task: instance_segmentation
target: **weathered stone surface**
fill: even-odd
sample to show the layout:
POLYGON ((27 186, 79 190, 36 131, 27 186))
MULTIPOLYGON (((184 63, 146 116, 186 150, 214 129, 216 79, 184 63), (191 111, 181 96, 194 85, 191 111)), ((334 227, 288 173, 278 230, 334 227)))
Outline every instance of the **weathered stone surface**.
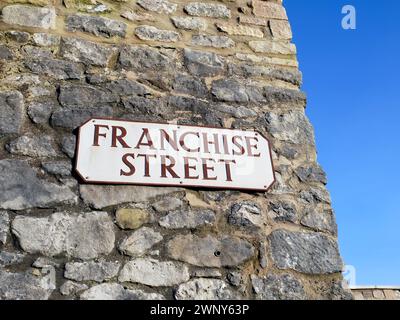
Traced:
POLYGON ((0 242, 1 244, 5 244, 7 241, 8 236, 9 232, 9 225, 10 221, 8 213, 5 211, 0 211, 0 242))
POLYGON ((213 76, 223 73, 225 64, 223 58, 213 53, 206 52, 196 51, 189 49, 184 49, 184 58, 185 64, 191 74, 199 76, 213 76))
POLYGON ((123 240, 119 245, 118 248, 123 254, 135 257, 139 257, 143 255, 153 246, 163 240, 163 236, 159 233, 150 228, 146 227, 142 227, 123 240))
POLYGON ((42 167, 47 173, 55 175, 64 177, 66 176, 70 176, 71 174, 72 169, 72 165, 70 161, 59 160, 57 161, 50 161, 44 162, 42 163, 42 167))
POLYGON ((33 276, 30 272, 20 273, 12 273, 0 269, 0 300, 47 300, 55 288, 55 274, 52 272, 44 276, 33 276))
POLYGON ((160 286, 171 286, 185 282, 190 279, 188 268, 182 264, 169 261, 160 261, 150 258, 138 258, 126 263, 120 273, 119 280, 121 282, 135 282, 157 287, 160 286))
POLYGON ((298 62, 295 58, 289 57, 291 58, 283 57, 271 57, 260 55, 251 54, 243 53, 236 53, 235 56, 238 60, 243 61, 251 62, 259 64, 268 65, 274 65, 288 67, 298 67, 298 62))
POLYGON ((153 203, 152 204, 153 209, 157 211, 158 212, 168 212, 176 210, 182 207, 183 203, 182 199, 174 197, 169 196, 153 203))
POLYGON ((123 46, 120 53, 119 60, 121 67, 128 69, 132 69, 138 71, 163 71, 167 69, 172 63, 171 59, 167 56, 161 53, 157 50, 145 45, 139 46, 123 46))
POLYGON ((12 52, 8 47, 4 45, 0 45, 0 60, 12 60, 14 56, 12 52))
POLYGON ((104 17, 85 15, 79 14, 75 14, 67 17, 66 22, 66 26, 68 31, 74 32, 79 31, 87 32, 93 34, 97 36, 110 37, 116 36, 125 37, 126 33, 127 26, 124 22, 110 19, 104 17))
POLYGON ((97 108, 93 107, 83 109, 79 108, 75 108, 61 109, 56 111, 52 113, 51 120, 51 125, 54 127, 60 127, 74 129, 78 127, 91 118, 96 117, 112 117, 113 113, 112 107, 108 106, 98 106, 97 108))
POLYGON ((265 101, 261 89, 253 86, 245 85, 237 80, 231 79, 222 79, 213 81, 212 86, 212 93, 216 99, 226 102, 244 103, 255 102, 259 103, 265 101))
POLYGON ((73 135, 68 135, 70 136, 63 137, 61 143, 61 148, 62 150, 68 157, 73 158, 75 153, 76 143, 76 137, 73 135))
POLYGON ((198 267, 200 268, 195 268, 191 269, 191 277, 213 278, 220 278, 223 276, 218 268, 204 268, 198 267))
POLYGON ((225 23, 216 23, 216 26, 218 30, 226 33, 230 35, 241 36, 246 36, 251 37, 262 38, 264 37, 264 33, 258 28, 242 25, 233 24, 225 23))
POLYGON ((131 21, 154 21, 155 19, 155 17, 151 14, 139 12, 135 12, 134 10, 128 10, 121 13, 121 17, 131 21))
POLYGON ((136 81, 128 79, 119 79, 106 84, 105 87, 112 93, 119 96, 125 96, 136 95, 143 96, 147 94, 150 94, 149 90, 143 85, 136 81))
POLYGON ((60 43, 61 38, 60 36, 47 33, 35 33, 32 38, 34 43, 37 45, 42 46, 58 46, 60 43))
POLYGON ((261 210, 260 206, 256 203, 248 201, 237 203, 231 207, 230 212, 228 216, 228 223, 233 225, 245 227, 260 227, 262 224, 261 210))
POLYGON ((192 16, 199 16, 217 18, 229 18, 231 17, 231 13, 230 11, 225 5, 221 4, 208 3, 194 2, 195 3, 190 3, 185 6, 184 8, 185 12, 192 16))
POLYGON ((288 21, 282 20, 269 20, 269 26, 271 33, 273 37, 274 38, 278 40, 291 40, 292 38, 292 33, 290 25, 288 21))
POLYGON ((244 15, 240 15, 239 18, 239 22, 245 24, 258 25, 263 26, 267 26, 268 24, 268 20, 264 18, 260 17, 248 16, 244 15))
POLYGON ((167 0, 138 0, 137 3, 139 5, 145 9, 154 12, 161 13, 170 14, 176 11, 177 7, 177 4, 170 2, 167 0))
POLYGON ((108 66, 112 58, 116 53, 117 49, 110 46, 102 45, 92 42, 81 39, 63 37, 61 41, 60 50, 61 56, 71 61, 84 63, 84 64, 104 67, 108 66))
POLYGON ((241 118, 255 117, 257 114, 255 111, 250 109, 243 106, 233 106, 225 104, 218 104, 215 108, 221 112, 228 114, 236 118, 242 119, 241 118))
POLYGON ((10 5, 2 8, 2 16, 3 22, 8 24, 12 24, 29 27, 34 27, 47 29, 51 28, 54 29, 56 21, 56 13, 54 7, 38 7, 22 5, 10 5))
POLYGON ((101 260, 97 262, 93 261, 85 262, 72 262, 66 263, 65 268, 64 277, 71 280, 80 281, 91 281, 102 282, 106 280, 109 280, 117 276, 120 268, 120 262, 112 262, 101 260))
POLYGON ((326 203, 330 204, 331 203, 331 199, 329 194, 327 190, 324 188, 319 187, 319 188, 315 187, 311 187, 309 190, 305 190, 300 192, 300 197, 302 201, 309 204, 326 203))
POLYGON ((113 250, 115 241, 114 226, 112 221, 106 212, 89 212, 80 215, 60 212, 61 213, 55 213, 46 218, 40 218, 17 216, 12 223, 12 232, 18 239, 20 245, 24 251, 31 253, 40 253, 46 256, 53 256, 65 253, 69 256, 86 260, 96 258, 103 254, 108 254, 113 250))
POLYGON ((206 30, 207 26, 207 24, 206 20, 200 18, 192 17, 171 17, 171 19, 175 27, 179 29, 190 30, 202 31, 206 30))
POLYGON ((77 196, 67 187, 58 185, 39 179, 36 173, 27 162, 19 160, 0 160, 0 209, 21 210, 36 207, 48 207, 52 204, 56 203, 60 204, 65 203, 76 204, 77 196), (33 194, 32 190, 36 191, 33 194))
POLYGON ((153 26, 143 25, 140 26, 136 28, 135 29, 135 34, 139 39, 144 40, 158 41, 165 42, 175 42, 179 40, 181 35, 177 32, 169 30, 165 30, 159 29, 153 26))
POLYGON ((53 140, 51 136, 47 135, 38 136, 29 134, 20 137, 12 141, 6 145, 6 148, 10 153, 18 155, 23 155, 33 157, 45 157, 55 157, 58 155, 53 145, 53 140))
POLYGON ((234 293, 224 281, 215 279, 198 278, 200 279, 194 279, 180 285, 175 293, 175 298, 178 300, 235 300, 239 298, 238 294, 234 293))
POLYGON ((0 267, 4 267, 9 266, 15 264, 21 263, 25 257, 25 255, 24 254, 12 252, 0 251, 0 267))
POLYGON ((242 264, 254 256, 255 252, 254 247, 249 242, 235 237, 223 236, 219 238, 216 238, 210 235, 201 238, 195 235, 187 234, 189 235, 178 235, 168 242, 167 249, 169 256, 176 260, 183 261, 197 266, 214 267, 223 267, 236 266, 242 264))
POLYGON ((207 225, 213 225, 216 219, 215 213, 212 210, 194 209, 192 210, 182 210, 174 211, 165 216, 159 220, 160 226, 170 229, 191 228, 191 229, 207 225))
POLYGON ((46 75, 54 78, 60 80, 76 79, 80 79, 83 75, 83 68, 78 64, 73 62, 43 57, 44 58, 37 58, 29 59, 25 62, 25 66, 34 73, 41 75, 46 75))
POLYGON ((205 35, 199 34, 201 35, 193 35, 192 38, 192 42, 191 40, 192 45, 199 46, 218 48, 230 48, 235 46, 235 42, 230 38, 225 36, 209 35, 205 35))
POLYGON ((330 210, 324 210, 322 211, 311 208, 304 216, 301 220, 301 224, 317 231, 323 231, 328 232, 334 235, 338 234, 337 233, 337 227, 334 216, 333 212, 330 210))
POLYGON ((178 92, 179 93, 189 94, 195 96, 202 97, 206 97, 208 93, 208 89, 204 82, 191 76, 185 74, 179 73, 175 75, 175 76, 172 87, 173 87, 174 91, 178 92))
POLYGON ((4 134, 19 133, 23 121, 24 107, 24 103, 22 94, 18 91, 7 91, 3 92, 0 92, 0 134, 4 134))
POLYGON ((276 54, 285 55, 294 55, 297 53, 295 45, 290 43, 273 41, 250 41, 249 44, 250 48, 255 52, 260 53, 276 54))
POLYGON ((296 174, 302 182, 319 182, 323 184, 327 184, 327 178, 325 173, 321 167, 321 166, 315 163, 313 164, 299 167, 294 170, 296 174))
POLYGON ((297 218, 297 210, 295 206, 292 202, 280 200, 275 200, 277 201, 271 201, 269 205, 269 212, 271 217, 276 221, 284 221, 295 222, 297 218))
POLYGON ((113 103, 118 101, 117 95, 113 93, 93 86, 77 84, 67 84, 60 86, 60 92, 58 97, 60 104, 64 107, 72 107, 84 108, 104 106, 109 106, 113 103))
POLYGON ((261 278, 254 275, 251 276, 252 286, 257 299, 262 300, 303 300, 307 298, 302 285, 299 281, 289 274, 285 274, 281 275, 269 275, 265 278, 261 278))
POLYGON ((273 137, 279 140, 286 141, 290 142, 295 144, 314 145, 314 132, 312 126, 303 111, 290 111, 292 112, 281 114, 282 113, 269 112, 265 114, 266 123, 268 131, 273 137))
POLYGON ((6 31, 5 34, 6 38, 7 38, 13 41, 23 44, 28 42, 30 38, 30 34, 27 32, 20 31, 14 30, 9 30, 11 31, 6 31))
POLYGON ((40 101, 32 102, 28 107, 28 114, 30 119, 35 123, 39 124, 43 124, 48 123, 51 113, 54 109, 55 109, 56 105, 53 101, 49 101, 45 100, 44 101, 40 101))
POLYGON ((88 289, 88 286, 85 284, 78 283, 68 280, 61 285, 60 289, 60 293, 63 295, 74 295, 80 292, 88 289))
POLYGON ((276 19, 287 20, 287 16, 285 8, 280 4, 276 4, 276 3, 257 0, 252 0, 253 12, 256 16, 260 17, 264 17, 270 19, 276 19))
POLYGON ((166 298, 160 294, 154 293, 147 293, 141 290, 137 290, 125 289, 122 285, 115 283, 106 283, 98 285, 92 287, 88 290, 82 293, 80 297, 81 300, 163 300, 166 298))
POLYGON ((337 243, 322 234, 316 233, 293 232, 282 230, 276 230, 269 237, 270 241, 271 253, 272 258, 276 266, 280 269, 292 269, 302 273, 315 274, 328 274, 341 272, 342 268, 342 261, 339 255, 337 243))
POLYGON ((286 89, 268 86, 264 88, 264 94, 267 100, 267 103, 272 106, 280 106, 284 105, 286 108, 291 107, 301 107, 305 106, 306 102, 306 97, 304 93, 298 90, 286 89))
POLYGON ((163 189, 154 187, 140 186, 112 186, 90 185, 80 185, 80 191, 82 199, 88 204, 94 208, 99 209, 113 205, 131 202, 142 202, 147 201, 161 195, 166 195, 180 190, 176 188, 167 188, 163 189))
POLYGON ((60 263, 56 260, 51 258, 45 257, 39 257, 33 262, 32 267, 39 268, 53 267, 55 268, 60 267, 60 263))
POLYGON ((116 221, 119 227, 123 229, 136 229, 149 222, 150 222, 151 218, 151 217, 148 211, 143 209, 135 208, 121 208, 116 211, 116 221))

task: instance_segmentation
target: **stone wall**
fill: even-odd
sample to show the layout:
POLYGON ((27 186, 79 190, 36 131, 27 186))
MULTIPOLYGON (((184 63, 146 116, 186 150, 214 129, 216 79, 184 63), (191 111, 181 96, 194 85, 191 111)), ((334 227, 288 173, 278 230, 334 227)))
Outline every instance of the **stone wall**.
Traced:
POLYGON ((286 12, 280 1, 239 0, 211 1, 153 0, 52 0, 1 0, 0 45, 0 278, 0 298, 5 299, 275 299, 344 299, 352 297, 342 286, 342 263, 337 246, 337 230, 323 171, 317 163, 313 130, 304 112, 306 97, 300 89, 302 80, 286 12), (86 185, 80 182, 73 170, 76 130, 79 125, 94 116, 259 130, 271 139, 277 181, 268 193, 175 188, 86 185))

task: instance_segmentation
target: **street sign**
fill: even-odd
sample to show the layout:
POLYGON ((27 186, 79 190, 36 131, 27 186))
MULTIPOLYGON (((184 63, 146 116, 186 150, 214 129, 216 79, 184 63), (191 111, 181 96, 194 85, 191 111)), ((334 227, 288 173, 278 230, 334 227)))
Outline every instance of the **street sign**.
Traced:
POLYGON ((271 155, 270 143, 264 136, 257 132, 218 128, 129 121, 110 119, 95 118, 88 121, 80 127, 77 147, 76 170, 84 181, 90 183, 115 184, 126 184, 195 187, 265 191, 272 185, 275 179, 271 155))

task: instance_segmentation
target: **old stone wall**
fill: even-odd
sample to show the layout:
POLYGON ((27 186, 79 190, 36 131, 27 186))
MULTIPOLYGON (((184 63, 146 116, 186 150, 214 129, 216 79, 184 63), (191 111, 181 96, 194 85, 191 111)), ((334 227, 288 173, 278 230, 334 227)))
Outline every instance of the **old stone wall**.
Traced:
POLYGON ((309 299, 343 299, 352 297, 342 286, 342 263, 337 246, 337 230, 323 171, 317 163, 313 130, 304 112, 306 97, 300 89, 302 78, 296 58, 296 48, 291 42, 292 34, 282 1, 238 0, 212 1, 152 0, 51 0, 1 0, 0 45, 0 271, 0 299, 7 299, 309 299), (93 116, 258 130, 270 138, 277 181, 268 193, 156 187, 89 185, 80 182, 73 170, 77 126, 93 116))

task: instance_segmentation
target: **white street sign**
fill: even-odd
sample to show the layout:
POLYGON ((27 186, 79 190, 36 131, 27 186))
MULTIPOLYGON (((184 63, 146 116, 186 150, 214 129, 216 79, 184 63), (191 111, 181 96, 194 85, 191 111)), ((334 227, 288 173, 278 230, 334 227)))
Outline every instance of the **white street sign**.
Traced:
POLYGON ((258 132, 205 127, 152 123, 95 118, 88 121, 80 127, 77 148, 76 171, 86 183, 180 186, 266 191, 275 181, 269 141, 258 132))

